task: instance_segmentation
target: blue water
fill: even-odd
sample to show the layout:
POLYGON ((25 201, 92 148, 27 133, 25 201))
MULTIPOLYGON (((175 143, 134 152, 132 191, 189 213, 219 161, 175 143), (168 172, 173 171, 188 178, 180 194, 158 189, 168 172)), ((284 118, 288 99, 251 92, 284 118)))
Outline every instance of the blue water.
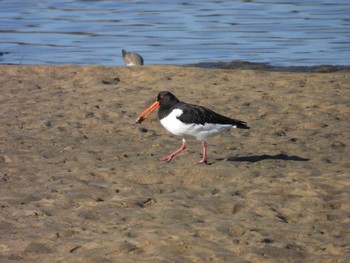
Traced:
POLYGON ((145 58, 145 64, 192 64, 202 62, 228 62, 234 60, 269 63, 278 66, 309 66, 325 64, 338 65, 350 65, 350 0, 289 0, 201 1, 157 0, 153 1, 69 0, 43 0, 39 1, 21 0, 0 0, 0 63, 31 64, 64 64, 68 63, 79 64, 122 65, 121 48, 139 53, 145 58))

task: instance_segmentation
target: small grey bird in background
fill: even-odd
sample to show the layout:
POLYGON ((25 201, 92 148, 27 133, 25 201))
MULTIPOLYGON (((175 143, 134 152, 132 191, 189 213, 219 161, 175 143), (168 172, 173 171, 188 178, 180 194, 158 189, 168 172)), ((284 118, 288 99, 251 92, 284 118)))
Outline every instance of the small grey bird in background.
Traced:
POLYGON ((133 52, 129 52, 123 49, 122 50, 122 54, 124 62, 125 62, 126 66, 142 66, 144 63, 142 56, 141 56, 138 54, 133 52))

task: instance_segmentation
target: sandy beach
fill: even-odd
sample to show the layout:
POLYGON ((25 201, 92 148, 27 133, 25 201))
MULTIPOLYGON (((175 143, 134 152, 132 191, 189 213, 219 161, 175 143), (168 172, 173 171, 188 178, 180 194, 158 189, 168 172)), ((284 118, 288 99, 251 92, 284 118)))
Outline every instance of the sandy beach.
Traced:
POLYGON ((350 70, 344 70, 328 73, 306 73, 229 69, 204 69, 192 67, 164 66, 122 67, 62 65, 50 66, 0 65, 0 139, 0 262, 244 262, 350 262, 350 70), (154 114, 142 124, 135 124, 136 116, 155 100, 158 92, 164 90, 170 91, 183 101, 203 105, 227 116, 245 121, 250 125, 250 130, 231 130, 208 141, 208 166, 195 163, 201 158, 201 143, 193 139, 188 139, 188 148, 169 163, 158 160, 180 146, 181 138, 170 135, 161 125, 154 114))

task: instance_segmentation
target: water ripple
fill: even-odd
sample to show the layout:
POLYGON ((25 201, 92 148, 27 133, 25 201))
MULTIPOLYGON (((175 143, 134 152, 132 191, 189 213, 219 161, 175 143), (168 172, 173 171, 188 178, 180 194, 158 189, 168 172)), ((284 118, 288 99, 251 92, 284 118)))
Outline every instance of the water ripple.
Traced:
POLYGON ((53 0, 44 0, 39 2, 20 0, 2 0, 0 4, 2 12, 0 19, 0 59, 2 63, 41 64, 60 64, 64 63, 85 64, 123 65, 120 52, 122 48, 139 52, 143 55, 146 64, 191 64, 195 63, 240 60, 284 66, 308 66, 324 64, 341 65, 350 65, 350 1, 340 0, 335 4, 333 0, 287 1, 260 0, 226 1, 204 1, 187 3, 183 1, 148 1, 68 0, 63 1, 53 0))

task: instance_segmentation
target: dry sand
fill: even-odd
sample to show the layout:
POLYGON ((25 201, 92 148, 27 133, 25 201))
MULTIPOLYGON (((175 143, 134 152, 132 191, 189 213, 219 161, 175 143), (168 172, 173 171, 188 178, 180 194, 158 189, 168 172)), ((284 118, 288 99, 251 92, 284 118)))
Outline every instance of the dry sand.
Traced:
POLYGON ((0 83, 1 87, 0 104, 1 127, 0 176, 0 262, 263 262, 350 262, 350 71, 345 70, 331 73, 283 73, 246 70, 219 70, 169 66, 121 67, 87 66, 32 66, 0 65, 0 83), (201 143, 190 139, 187 149, 169 163, 158 160, 181 145, 181 138, 168 134, 158 122, 156 114, 140 125, 135 124, 136 115, 152 102, 160 90, 170 90, 183 101, 204 105, 220 113, 249 122, 252 130, 232 130, 209 140, 208 151, 209 165, 195 164, 201 157, 201 143))

